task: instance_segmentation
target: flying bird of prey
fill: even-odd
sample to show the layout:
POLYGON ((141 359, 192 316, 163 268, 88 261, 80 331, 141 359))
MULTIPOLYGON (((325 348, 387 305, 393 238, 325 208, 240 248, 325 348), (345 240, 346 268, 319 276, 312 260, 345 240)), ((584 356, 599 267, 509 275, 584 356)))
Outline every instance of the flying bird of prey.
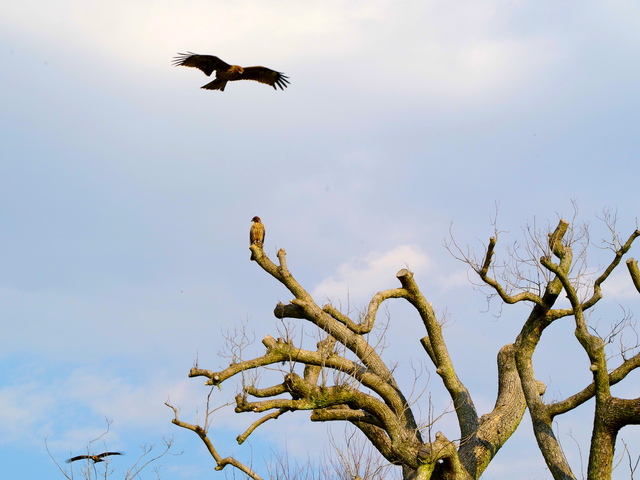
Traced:
MULTIPOLYGON (((262 249, 265 236, 265 229, 263 224, 258 216, 254 216, 252 219, 253 223, 250 230, 250 245, 257 245, 262 249)), ((251 260, 255 260, 255 257, 252 251, 251 260)))
POLYGON ((94 463, 103 462, 103 458, 112 455, 124 455, 120 452, 105 452, 97 455, 80 455, 66 460, 66 463, 70 463, 79 460, 86 459, 91 459, 94 463))
POLYGON ((179 55, 173 59, 173 66, 182 66, 198 68, 209 77, 215 70, 216 74, 215 80, 201 87, 204 89, 224 91, 226 85, 228 81, 244 80, 252 80, 272 86, 276 91, 278 86, 282 91, 289 84, 288 77, 281 73, 262 66, 243 67, 236 65, 232 65, 228 64, 216 56, 195 54, 191 52, 177 54, 179 55))

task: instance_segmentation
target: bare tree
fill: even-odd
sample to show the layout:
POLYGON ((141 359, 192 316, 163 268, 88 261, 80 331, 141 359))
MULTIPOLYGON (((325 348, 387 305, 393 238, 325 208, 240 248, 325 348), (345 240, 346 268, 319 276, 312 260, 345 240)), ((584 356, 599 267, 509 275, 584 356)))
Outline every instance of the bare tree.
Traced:
MULTIPOLYGON (((602 286, 630 249, 640 230, 634 231, 625 242, 619 240, 612 216, 604 218, 613 236, 607 245, 613 256, 597 277, 586 269, 586 250, 591 245, 586 227, 571 228, 564 219, 548 234, 530 227, 524 248, 512 245, 504 264, 493 261, 498 235, 491 238, 479 260, 450 243, 449 250, 472 267, 488 296, 507 304, 526 303, 532 308, 514 342, 503 346, 497 354, 498 386, 494 410, 479 416, 469 391, 457 374, 443 334, 443 324, 407 269, 401 269, 396 276, 401 286, 374 294, 364 313, 356 321, 330 304, 319 306, 288 269, 284 249, 277 251, 278 264, 271 262, 260 245, 251 245, 252 256, 260 267, 288 289, 294 298, 287 304, 277 303, 273 314, 279 319, 300 319, 313 325, 324 335, 313 350, 296 346, 291 334, 277 339, 267 335, 262 341, 266 350, 262 356, 243 360, 241 353, 233 354, 228 366, 219 372, 193 367, 188 376, 207 378, 206 385, 219 386, 226 380, 242 377, 241 390, 235 398, 235 411, 264 414, 237 438, 240 444, 257 428, 289 412, 309 409, 312 422, 345 422, 357 428, 390 465, 401 466, 404 479, 446 479, 466 480, 478 478, 519 425, 528 408, 533 424, 533 431, 542 455, 554 479, 576 479, 552 428, 553 419, 595 398, 594 418, 587 479, 610 479, 617 435, 622 426, 640 423, 640 399, 623 399, 612 396, 611 387, 640 365, 636 344, 621 349, 618 365, 611 369, 605 350, 607 342, 588 322, 584 313, 594 307, 602 297, 602 286), (431 434, 435 420, 420 424, 414 413, 414 402, 401 390, 392 368, 381 359, 379 338, 372 334, 379 322, 379 308, 389 299, 405 299, 415 310, 425 327, 420 342, 448 394, 457 419, 458 432, 431 434), (543 395, 547 386, 534 375, 533 355, 547 326, 564 317, 575 322, 575 336, 589 360, 592 382, 565 399, 547 403, 543 395), (283 362, 291 366, 279 379, 263 387, 257 384, 266 378, 248 373, 277 368, 283 362)), ((198 434, 217 463, 216 471, 231 465, 255 480, 262 479, 258 473, 233 457, 222 458, 209 438, 211 408, 208 401, 205 421, 195 425, 181 420, 175 407, 173 423, 198 434)), ((640 273, 636 260, 627 260, 632 283, 640 292, 640 273)), ((353 478, 369 474, 353 470, 353 478)))

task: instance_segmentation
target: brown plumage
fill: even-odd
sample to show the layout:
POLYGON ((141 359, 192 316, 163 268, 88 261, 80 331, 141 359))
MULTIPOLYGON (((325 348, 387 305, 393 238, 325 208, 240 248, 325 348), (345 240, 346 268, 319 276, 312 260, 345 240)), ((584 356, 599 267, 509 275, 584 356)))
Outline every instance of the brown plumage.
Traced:
MULTIPOLYGON (((250 230, 250 245, 258 245, 262 249, 264 241, 265 235, 265 229, 263 224, 258 216, 254 216, 252 219, 253 223, 250 230)), ((250 260, 255 260, 255 257, 252 251, 250 260)))
POLYGON ((94 463, 103 462, 103 458, 107 456, 114 455, 124 455, 120 452, 105 452, 97 455, 82 455, 70 458, 71 459, 66 460, 66 463, 70 463, 79 460, 86 459, 91 459, 94 463))
POLYGON ((201 87, 205 89, 224 91, 226 85, 228 81, 244 80, 252 80, 272 86, 276 91, 278 86, 281 90, 287 87, 288 81, 286 76, 281 73, 262 66, 243 67, 235 65, 230 65, 215 56, 195 54, 191 52, 177 54, 179 55, 173 59, 173 66, 182 66, 198 68, 209 77, 215 70, 216 74, 215 80, 201 87))

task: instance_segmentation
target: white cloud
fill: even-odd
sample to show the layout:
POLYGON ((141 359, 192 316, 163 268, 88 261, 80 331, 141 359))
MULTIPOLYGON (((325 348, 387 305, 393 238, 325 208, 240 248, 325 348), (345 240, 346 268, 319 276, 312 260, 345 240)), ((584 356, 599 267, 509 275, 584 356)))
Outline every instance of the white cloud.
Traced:
POLYGON ((638 292, 634 286, 627 270, 625 266, 621 266, 619 270, 611 275, 602 285, 603 294, 605 299, 618 301, 623 300, 637 299, 639 295, 638 292))
POLYGON ((461 270, 448 273, 441 275, 438 279, 438 284, 440 288, 440 293, 445 293, 451 290, 461 288, 468 288, 471 284, 468 270, 461 270))
POLYGON ((252 52, 269 51, 279 56, 297 49, 303 43, 307 52, 321 50, 327 52, 355 50, 359 44, 357 31, 359 22, 373 20, 381 21, 384 16, 384 5, 389 1, 375 2, 360 1, 354 2, 333 1, 304 3, 289 1, 270 2, 261 0, 229 2, 213 2, 201 0, 185 3, 161 2, 153 5, 140 1, 124 2, 120 1, 87 3, 75 0, 68 0, 49 6, 38 1, 26 1, 18 5, 7 5, 2 8, 5 22, 33 39, 43 41, 55 35, 57 41, 63 40, 79 50, 97 51, 115 58, 128 58, 138 64, 147 63, 159 53, 165 55, 174 51, 177 42, 194 51, 206 49, 200 53, 216 53, 223 45, 228 52, 240 53, 245 48, 252 52))
POLYGON ((34 435, 40 435, 40 442, 42 438, 42 423, 47 420, 46 412, 50 412, 55 400, 51 393, 35 382, 29 382, 18 385, 0 388, 0 443, 21 441, 27 438, 32 440, 34 435))
MULTIPOLYGON (((113 372, 78 369, 69 373, 66 377, 47 382, 33 380, 6 386, 0 389, 0 444, 10 442, 41 444, 44 438, 50 437, 48 444, 54 448, 85 443, 100 435, 106 427, 105 418, 113 419, 120 427, 149 427, 168 424, 173 414, 164 404, 170 394, 172 404, 183 406, 187 409, 194 408, 193 403, 202 401, 202 383, 186 378, 169 381, 153 375, 144 382, 140 378, 126 379, 113 372)), ((110 438, 117 441, 118 436, 112 432, 110 438)))
MULTIPOLYGON (((72 59, 83 63, 92 62, 98 55, 128 66, 118 72, 120 78, 130 70, 167 69, 171 55, 183 50, 219 55, 228 60, 240 63, 274 62, 292 76, 291 67, 297 64, 299 75, 311 75, 307 82, 322 76, 322 82, 332 88, 338 83, 352 88, 389 91, 390 86, 400 84, 401 90, 424 95, 437 91, 437 96, 468 96, 533 77, 558 60, 560 52, 554 33, 523 33, 504 27, 523 7, 515 6, 501 13, 493 2, 465 2, 456 8, 443 8, 437 1, 401 3, 386 0, 346 2, 342 1, 306 2, 249 0, 230 3, 198 0, 189 3, 107 2, 86 2, 67 0, 48 7, 37 0, 26 1, 2 7, 2 18, 6 27, 33 41, 46 44, 54 37, 58 46, 74 52, 72 59), (314 63, 313 73, 305 71, 309 62, 314 63)), ((138 75, 141 82, 149 80, 138 75)))
POLYGON ((418 247, 413 245, 401 245, 387 252, 373 252, 363 257, 356 257, 338 266, 337 273, 322 281, 313 291, 313 295, 317 300, 326 298, 334 301, 339 300, 346 304, 347 302, 367 302, 373 294, 381 290, 400 287, 395 275, 401 268, 407 268, 415 274, 424 272, 430 267, 430 261, 426 254, 418 247))

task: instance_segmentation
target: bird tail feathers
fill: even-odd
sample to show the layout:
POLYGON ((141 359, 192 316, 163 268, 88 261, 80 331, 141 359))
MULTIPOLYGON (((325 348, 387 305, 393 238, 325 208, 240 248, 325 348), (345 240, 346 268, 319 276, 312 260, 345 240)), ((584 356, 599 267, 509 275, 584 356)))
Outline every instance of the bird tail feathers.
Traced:
POLYGON ((227 83, 227 80, 221 79, 217 79, 201 87, 203 89, 224 91, 225 87, 227 83))

